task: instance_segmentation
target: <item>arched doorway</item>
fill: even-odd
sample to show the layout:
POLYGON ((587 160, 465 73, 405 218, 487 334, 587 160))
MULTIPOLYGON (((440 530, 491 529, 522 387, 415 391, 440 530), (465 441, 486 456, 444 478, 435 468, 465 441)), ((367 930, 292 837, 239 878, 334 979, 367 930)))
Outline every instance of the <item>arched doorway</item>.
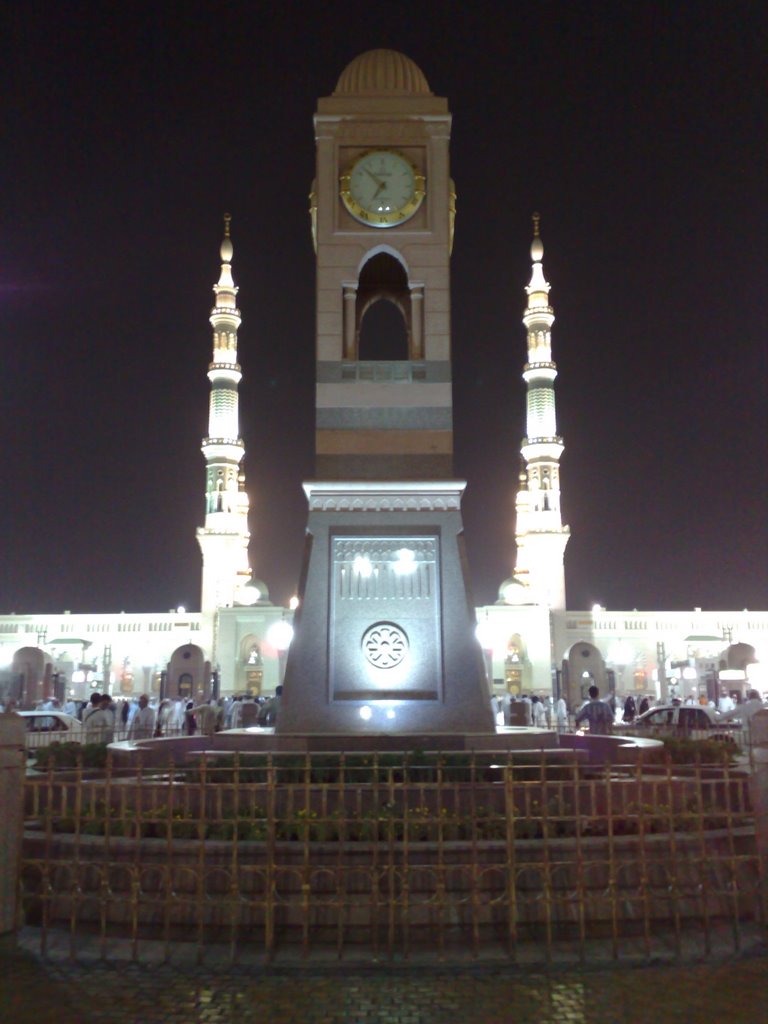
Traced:
POLYGON ((412 305, 407 273, 401 262, 388 252, 380 250, 362 266, 358 282, 355 309, 356 317, 356 354, 359 361, 403 361, 421 356, 413 352, 412 335, 412 305))
POLYGON ((252 696, 257 696, 262 693, 264 672, 261 639, 252 634, 247 636, 241 641, 239 663, 237 667, 237 679, 236 688, 238 693, 246 693, 252 696))
POLYGON ((516 633, 510 636, 507 642, 504 665, 505 686, 508 693, 518 696, 530 688, 531 678, 531 669, 526 650, 520 635, 516 633))
POLYGON ((612 696, 608 691, 608 676, 602 654, 594 644, 585 641, 573 644, 567 653, 563 663, 562 675, 566 702, 572 711, 588 698, 588 690, 593 684, 599 688, 601 697, 606 698, 612 696))
POLYGON ((384 360, 389 361, 402 361, 408 359, 408 337, 402 312, 389 297, 379 297, 372 300, 362 317, 358 345, 360 361, 384 360))

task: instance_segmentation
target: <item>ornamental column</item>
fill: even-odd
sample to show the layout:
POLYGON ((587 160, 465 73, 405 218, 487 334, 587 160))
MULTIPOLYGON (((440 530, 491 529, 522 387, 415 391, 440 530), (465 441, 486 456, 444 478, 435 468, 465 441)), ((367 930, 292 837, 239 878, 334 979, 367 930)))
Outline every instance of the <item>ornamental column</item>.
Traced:
POLYGON ((411 349, 410 358, 414 360, 424 359, 423 344, 424 284, 412 284, 410 288, 411 302, 411 349))
POLYGON ((344 283, 343 288, 343 297, 344 301, 343 310, 344 344, 344 359, 355 360, 357 356, 356 331, 356 317, 357 283, 344 283))

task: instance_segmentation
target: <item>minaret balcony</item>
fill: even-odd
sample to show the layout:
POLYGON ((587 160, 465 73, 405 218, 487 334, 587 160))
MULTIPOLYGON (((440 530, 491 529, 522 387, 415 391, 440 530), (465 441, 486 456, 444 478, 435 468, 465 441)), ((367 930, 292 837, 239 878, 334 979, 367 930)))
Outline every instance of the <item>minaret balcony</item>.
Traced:
POLYGON ((241 438, 217 438, 205 437, 202 443, 202 450, 207 463, 220 461, 237 465, 241 462, 244 452, 244 445, 241 438))
POLYGON ((523 369, 522 377, 527 383, 534 380, 544 380, 550 382, 554 381, 557 375, 557 370, 555 362, 534 362, 530 363, 526 363, 523 369))
POLYGON ((521 454, 527 463, 533 460, 549 459, 558 461, 564 449, 564 445, 561 438, 557 436, 524 438, 521 447, 521 454))
POLYGON ((537 305, 526 308, 523 313, 522 319, 524 326, 529 327, 539 322, 550 328, 554 322, 555 318, 553 310, 549 305, 537 305))
POLYGON ((242 320, 239 308, 232 306, 214 306, 210 314, 210 321, 213 322, 214 318, 220 319, 223 318, 230 320, 239 324, 242 320))
POLYGON ((224 363, 212 362, 209 366, 207 375, 210 382, 214 384, 218 381, 225 380, 238 385, 242 378, 242 374, 240 364, 236 363, 224 363))

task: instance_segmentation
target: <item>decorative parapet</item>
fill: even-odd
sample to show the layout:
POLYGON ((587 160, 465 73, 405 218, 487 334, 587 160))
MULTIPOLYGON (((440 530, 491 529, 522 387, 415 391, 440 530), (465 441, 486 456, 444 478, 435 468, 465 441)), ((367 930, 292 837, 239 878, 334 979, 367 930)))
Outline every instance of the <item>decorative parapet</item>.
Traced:
POLYGON ((450 512, 459 511, 462 495, 466 486, 465 481, 394 483, 358 481, 338 482, 309 482, 303 484, 310 511, 331 512, 396 512, 407 511, 450 512))

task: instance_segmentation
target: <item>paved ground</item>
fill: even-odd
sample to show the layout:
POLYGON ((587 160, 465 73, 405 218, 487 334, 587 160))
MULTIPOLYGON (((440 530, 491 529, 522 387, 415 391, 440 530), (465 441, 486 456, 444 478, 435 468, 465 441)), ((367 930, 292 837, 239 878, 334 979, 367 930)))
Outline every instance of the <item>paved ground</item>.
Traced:
POLYGON ((190 964, 169 965, 90 962, 73 964, 59 957, 45 962, 31 952, 7 942, 0 946, 0 1023, 5 1024, 220 1024, 449 1024, 703 1024, 768 1024, 768 950, 754 950, 738 958, 673 966, 615 967, 583 970, 555 969, 550 973, 518 967, 480 966, 447 969, 430 966, 351 968, 283 966, 275 968, 196 968, 190 964))

